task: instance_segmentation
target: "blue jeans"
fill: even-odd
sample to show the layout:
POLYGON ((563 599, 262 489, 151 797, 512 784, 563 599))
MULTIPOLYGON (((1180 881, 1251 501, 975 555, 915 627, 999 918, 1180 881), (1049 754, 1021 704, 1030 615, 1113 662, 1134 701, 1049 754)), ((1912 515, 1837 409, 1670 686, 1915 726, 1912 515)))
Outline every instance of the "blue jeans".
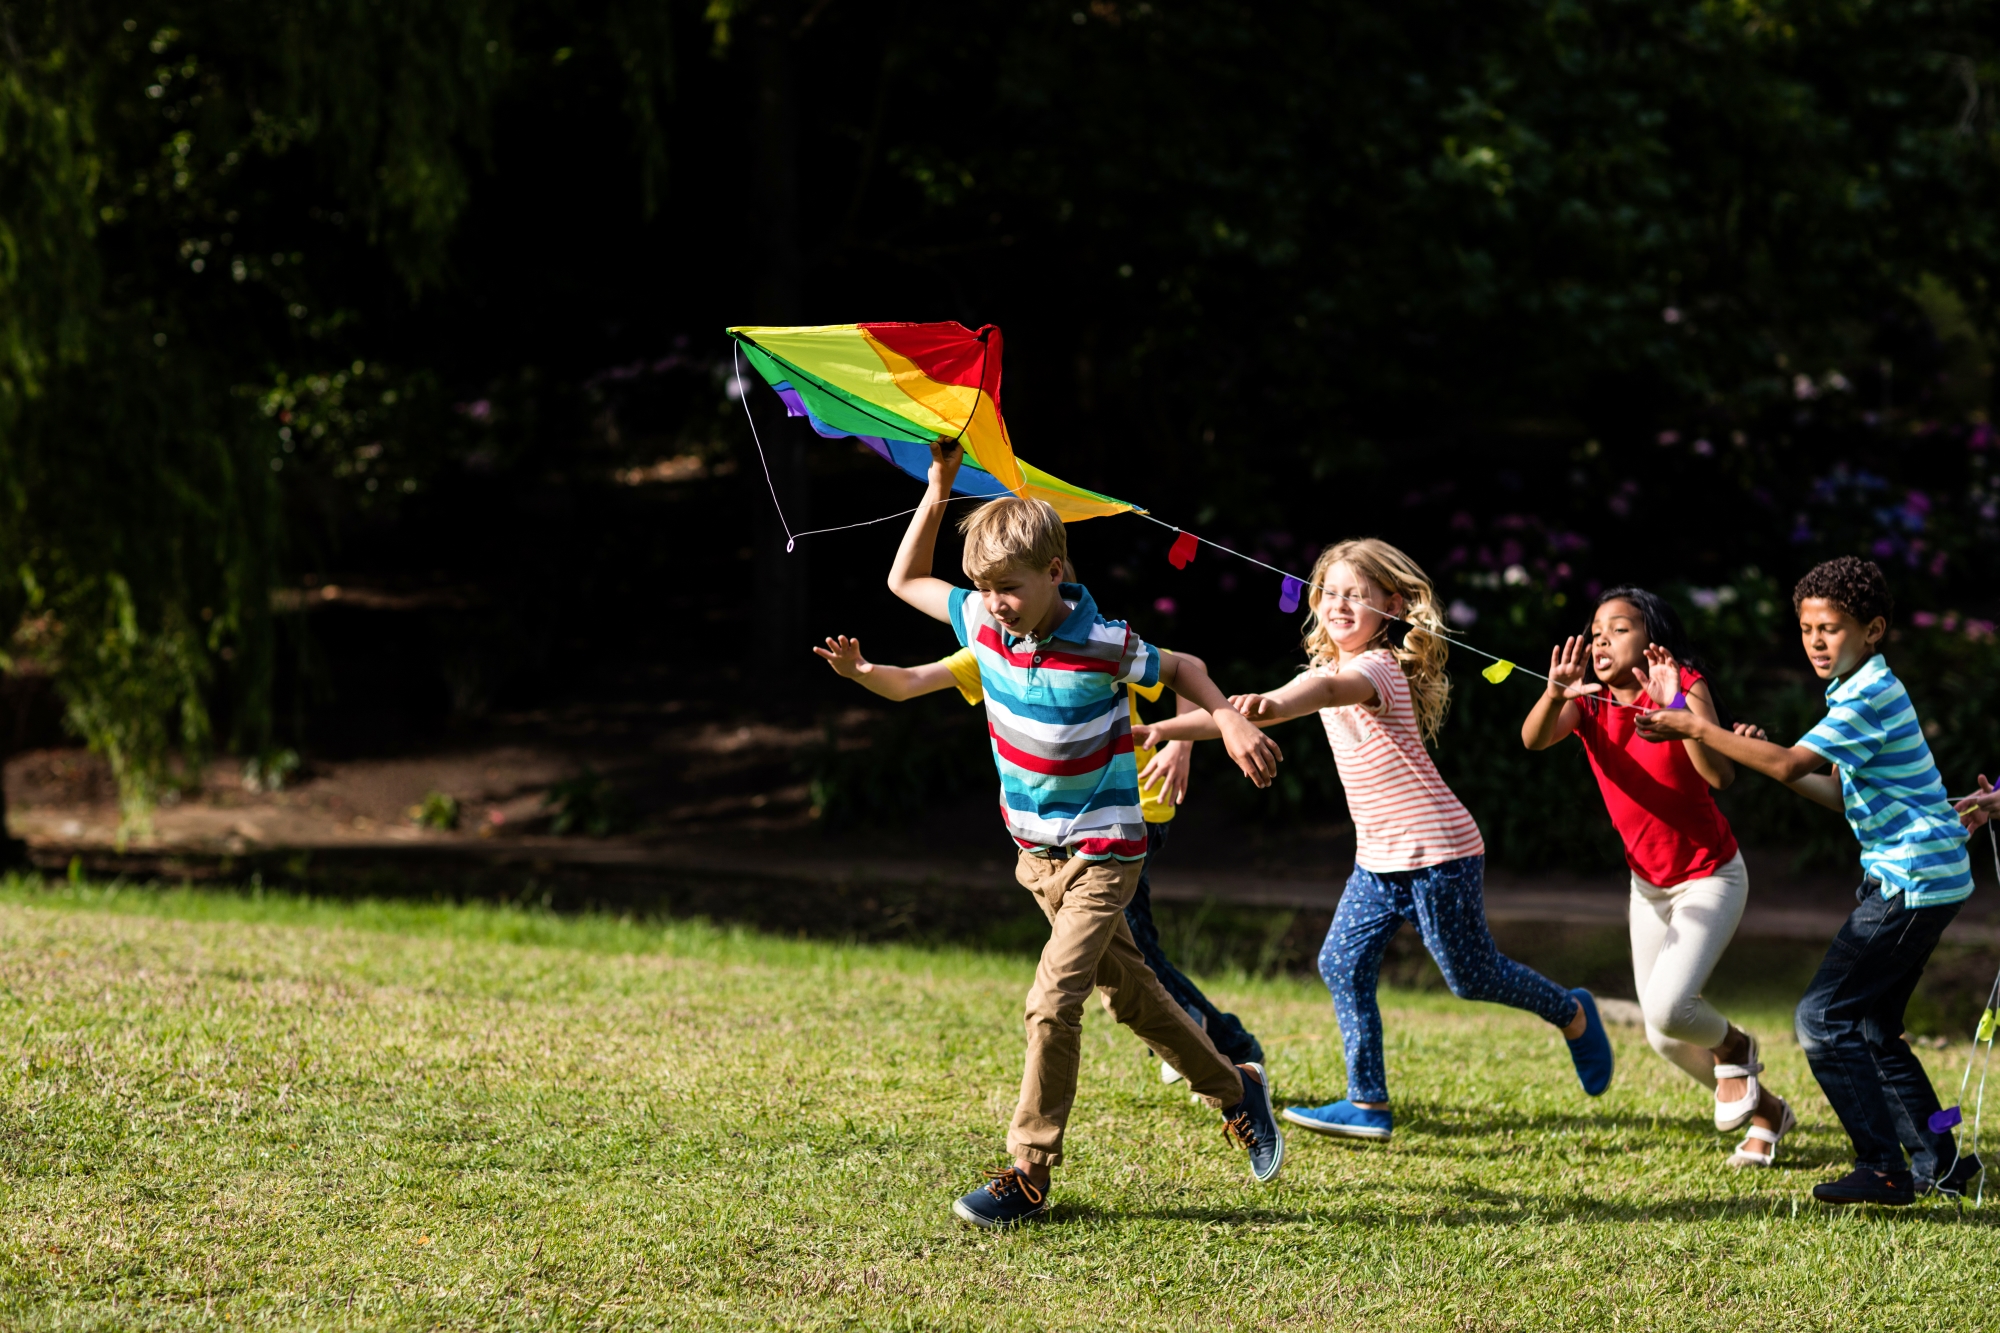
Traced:
POLYGON ((1364 1102, 1388 1101, 1380 1014, 1376 996, 1382 957, 1390 940, 1405 921, 1415 921, 1452 994, 1463 999, 1495 1002, 1528 1011, 1561 1028, 1575 1017, 1578 1001, 1555 982, 1499 953, 1486 924, 1483 906, 1483 856, 1471 856, 1412 871, 1376 873, 1357 866, 1345 888, 1318 960, 1320 973, 1331 994, 1342 1035, 1349 1080, 1348 1098, 1364 1102))
POLYGON ((1158 929, 1153 919, 1147 874, 1152 860, 1165 846, 1170 825, 1148 823, 1148 855, 1131 902, 1124 908, 1127 924, 1142 955, 1168 993, 1182 1008, 1200 1015, 1210 1039, 1220 1053, 1233 1063, 1263 1060, 1262 1045, 1244 1027, 1235 1015, 1219 1010, 1198 988, 1167 959, 1160 945, 1158 929))
POLYGON ((1900 1174, 1905 1171, 1904 1149, 1909 1152, 1909 1168, 1918 1182, 1931 1182, 1956 1153, 1952 1134, 1931 1132, 1927 1122, 1940 1103, 1922 1065, 1903 1038, 1905 1008, 1944 929, 1957 916, 1962 904, 1908 908, 1900 893, 1885 899, 1876 880, 1866 879, 1857 891, 1858 906, 1837 934, 1795 1013, 1795 1032, 1819 1084, 1854 1145, 1856 1167, 1900 1174))

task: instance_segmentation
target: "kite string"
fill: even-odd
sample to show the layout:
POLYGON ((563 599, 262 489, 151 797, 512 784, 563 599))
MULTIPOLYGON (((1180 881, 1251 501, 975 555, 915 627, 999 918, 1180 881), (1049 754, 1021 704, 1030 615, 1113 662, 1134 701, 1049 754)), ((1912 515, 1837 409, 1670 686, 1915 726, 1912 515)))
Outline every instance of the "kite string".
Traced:
MULTIPOLYGON (((1410 621, 1367 603, 1362 605, 1386 618, 1437 636, 1456 646, 1550 684, 1554 684, 1548 676, 1486 651, 1453 634, 1449 630, 1439 631, 1415 625, 1410 621)), ((1318 585, 1280 568, 1206 538, 1197 538, 1203 544, 1299 583, 1302 588, 1323 591, 1318 585)), ((1135 514, 1177 533, 1186 531, 1168 523, 1143 510, 1134 509, 1135 514)), ((1640 709, 1638 704, 1624 704, 1607 694, 1602 695, 1606 702, 1618 707, 1640 709)))
MULTIPOLYGON (((1975 1060, 1981 1064, 1981 1074, 1975 1100, 1975 1112, 1972 1120, 1971 1139, 1972 1155, 1977 1156, 1987 1075, 1990 1069, 1995 1034, 1988 1024, 1987 1016, 2000 1001, 2000 975, 1996 975, 1985 1006, 1981 1012, 1980 1026, 1986 1029, 1985 1060, 1979 1060, 1981 1042, 1977 1030, 1962 1075, 1957 1105, 1962 1108, 1975 1060)), ((1967 1153, 1962 1135, 1954 1136, 1955 1153, 1952 1163, 1938 1174, 1939 1181, 1947 1180, 1967 1153)), ((1990 820, 1987 826, 1995 866, 1996 878, 2000 878, 2000 829, 1990 820)), ((1984 1172, 1982 1168, 1973 1201, 1977 1208, 1983 1201, 1984 1172)))
POLYGON ((732 341, 734 385, 744 410, 776 511, 787 538, 786 549, 788 554, 793 552, 797 536, 810 534, 794 534, 790 529, 777 494, 749 401, 749 390, 741 374, 740 344, 732 341))
MULTIPOLYGON (((786 552, 793 553, 797 539, 870 526, 915 514, 931 507, 949 503, 955 496, 947 496, 943 501, 928 501, 915 507, 861 522, 820 529, 794 532, 790 529, 777 494, 749 401, 749 389, 741 373, 740 343, 732 340, 734 386, 742 403, 774 506, 787 537, 786 552)), ((984 375, 991 342, 982 340, 981 374, 973 405, 952 444, 959 444, 975 418, 980 397, 983 393, 984 375)))

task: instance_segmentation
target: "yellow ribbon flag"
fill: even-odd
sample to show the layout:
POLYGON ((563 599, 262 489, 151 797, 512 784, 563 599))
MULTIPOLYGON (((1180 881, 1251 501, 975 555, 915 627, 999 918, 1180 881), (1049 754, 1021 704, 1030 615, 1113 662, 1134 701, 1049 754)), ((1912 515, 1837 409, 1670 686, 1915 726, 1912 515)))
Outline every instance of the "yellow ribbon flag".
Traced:
POLYGON ((1496 684, 1503 682, 1515 668, 1515 664, 1506 660, 1497 660, 1490 665, 1484 668, 1481 673, 1488 682, 1496 684))
POLYGON ((1978 1025, 1975 1042, 1990 1041, 1994 1034, 1996 1018, 1996 1009, 1989 1007, 1983 1013, 1978 1025))

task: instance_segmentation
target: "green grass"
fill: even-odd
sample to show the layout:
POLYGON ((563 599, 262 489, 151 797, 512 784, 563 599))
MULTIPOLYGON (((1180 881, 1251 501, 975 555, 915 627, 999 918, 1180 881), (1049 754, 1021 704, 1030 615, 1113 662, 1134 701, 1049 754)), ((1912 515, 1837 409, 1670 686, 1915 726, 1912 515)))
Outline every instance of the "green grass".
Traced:
MULTIPOLYGON (((1582 1098, 1555 1037, 1533 1018, 1428 994, 1385 995, 1399 1125, 1393 1147, 1345 1147, 1295 1134, 1281 1181, 1256 1187, 1208 1114, 1161 1084, 1137 1043, 1091 1007, 1082 1086, 1052 1222, 1010 1235, 975 1234, 950 1220, 948 1202, 995 1162, 1020 1072, 1020 1010, 1030 959, 902 946, 845 947, 714 930, 479 907, 318 903, 293 897, 0 882, 0 1086, 4 1086, 5 1235, 0 1235, 0 1324, 8 1328, 1250 1327, 1430 1329, 1979 1328, 1988 1322, 1997 1210, 1826 1213, 1806 1193, 1844 1159, 1844 1141, 1789 1038, 1781 1006, 1737 1012, 1764 1036, 1772 1084, 1798 1101, 1804 1123, 1780 1172, 1732 1173, 1695 1088, 1622 1030, 1618 1082, 1599 1102, 1582 1098)), ((1307 980, 1219 978, 1215 992, 1264 1036, 1281 1095, 1320 1102, 1343 1092, 1339 1044, 1323 991, 1307 980)), ((1953 1090, 1967 1047, 1925 1054, 1953 1090)))

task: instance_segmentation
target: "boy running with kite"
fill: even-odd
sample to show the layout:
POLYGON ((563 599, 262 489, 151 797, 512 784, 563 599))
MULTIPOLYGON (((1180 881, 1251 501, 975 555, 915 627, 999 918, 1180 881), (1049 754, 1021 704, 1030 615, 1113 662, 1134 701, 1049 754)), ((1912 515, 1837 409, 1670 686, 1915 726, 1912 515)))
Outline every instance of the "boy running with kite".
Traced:
POLYGON ((1019 850, 1016 875, 1050 921, 1051 932, 1026 1001, 1026 1067, 1007 1142, 1015 1161, 954 1203, 958 1218, 983 1227, 1004 1227, 1046 1213, 1051 1169, 1062 1162, 1064 1133, 1075 1096, 1084 1003, 1094 987, 1103 993, 1108 1010, 1186 1078, 1196 1095, 1222 1111, 1225 1135, 1248 1152, 1253 1178, 1267 1182, 1280 1170, 1284 1149, 1260 1065, 1229 1062, 1147 966, 1125 920, 1148 848, 1123 687, 1161 682, 1213 716, 1232 759, 1259 787, 1270 784, 1281 756, 1278 747, 1240 716, 1201 668, 1185 657, 1164 657, 1122 622, 1104 619, 1085 587, 1064 581, 1067 538, 1055 509, 1041 500, 1004 496, 975 509, 964 521, 964 566, 976 592, 930 576, 935 542, 963 455, 958 446, 934 441, 926 494, 902 541, 887 581, 895 595, 952 628, 977 661, 1001 787, 1003 819, 1019 850))

